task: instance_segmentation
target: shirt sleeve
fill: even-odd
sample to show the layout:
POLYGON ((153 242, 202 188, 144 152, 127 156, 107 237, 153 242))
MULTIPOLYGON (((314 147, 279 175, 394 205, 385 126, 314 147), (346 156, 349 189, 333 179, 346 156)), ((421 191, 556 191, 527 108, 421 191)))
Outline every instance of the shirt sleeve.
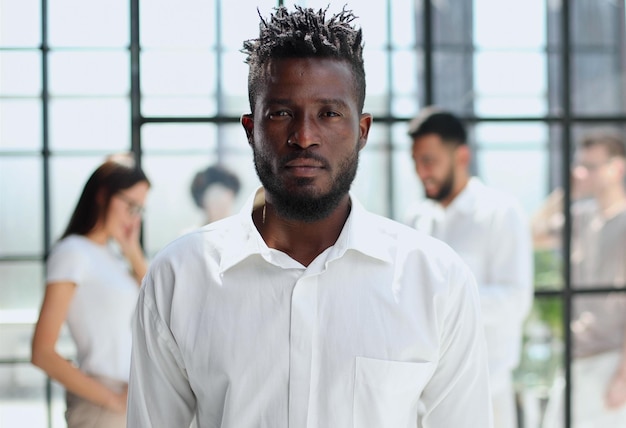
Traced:
POLYGON ((531 232, 527 221, 520 207, 513 206, 500 213, 494 220, 490 236, 489 275, 489 282, 484 284, 478 284, 481 302, 482 314, 485 325, 497 325, 505 320, 520 322, 526 317, 531 306, 533 295, 533 256, 531 232))
POLYGON ((441 347, 437 367, 422 395, 424 410, 422 421, 422 428, 476 428, 493 428, 492 403, 490 393, 486 346, 480 312, 480 304, 474 277, 463 264, 452 269, 450 275, 451 287, 441 329, 441 347))
POLYGON ((66 239, 56 244, 48 258, 46 268, 46 283, 66 281, 72 282, 78 285, 84 277, 85 269, 88 269, 90 265, 86 252, 74 241, 70 239, 66 239))
POLYGON ((133 345, 132 349, 127 418, 129 427, 138 428, 165 427, 189 427, 196 407, 195 396, 190 386, 181 354, 169 328, 159 313, 154 294, 156 290, 162 290, 165 284, 155 280, 151 271, 145 277, 133 320, 133 345))

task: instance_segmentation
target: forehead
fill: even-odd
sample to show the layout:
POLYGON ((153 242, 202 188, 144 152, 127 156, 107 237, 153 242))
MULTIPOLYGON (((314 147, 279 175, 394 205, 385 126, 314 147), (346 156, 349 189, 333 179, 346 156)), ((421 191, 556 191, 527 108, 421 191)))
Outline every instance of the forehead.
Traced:
POLYGON ((265 100, 281 99, 292 99, 301 97, 325 99, 340 99, 346 102, 356 102, 355 78, 350 64, 344 60, 329 58, 290 58, 272 59, 264 67, 262 84, 258 95, 265 100))
POLYGON ((419 136, 413 139, 413 153, 416 155, 429 155, 442 154, 449 151, 449 145, 445 143, 441 137, 437 134, 432 133, 419 136))
POLYGON ((602 145, 594 145, 587 147, 583 147, 579 150, 578 155, 578 159, 601 159, 603 160, 609 158, 609 153, 606 147, 602 145))

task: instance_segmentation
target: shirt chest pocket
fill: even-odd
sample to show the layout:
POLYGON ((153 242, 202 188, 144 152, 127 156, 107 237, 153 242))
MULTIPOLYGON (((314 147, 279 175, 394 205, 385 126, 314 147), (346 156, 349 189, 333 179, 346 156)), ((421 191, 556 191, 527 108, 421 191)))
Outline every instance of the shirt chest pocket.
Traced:
POLYGON ((354 428, 414 428, 417 424, 418 401, 424 388, 431 376, 434 369, 434 362, 406 362, 390 361, 361 357, 356 357, 355 383, 353 413, 354 428))

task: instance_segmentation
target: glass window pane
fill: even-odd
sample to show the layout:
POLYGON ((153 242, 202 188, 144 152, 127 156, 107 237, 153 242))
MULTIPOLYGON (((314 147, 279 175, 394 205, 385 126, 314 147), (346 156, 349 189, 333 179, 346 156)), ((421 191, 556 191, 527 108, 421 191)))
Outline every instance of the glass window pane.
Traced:
POLYGON ((0 46, 11 47, 36 47, 40 45, 41 41, 41 21, 40 0, 23 0, 19 1, 11 0, 0 0, 0 46))
POLYGON ((480 150, 476 155, 478 174, 486 184, 506 191, 516 196, 528 214, 532 212, 540 203, 540 197, 544 184, 547 179, 545 166, 547 161, 544 150, 526 150, 514 149, 493 150, 480 150), (514 165, 524 165, 526 168, 513 168, 514 165))
POLYGON ((412 205, 418 203, 424 199, 424 194, 423 187, 419 178, 416 173, 413 160, 411 156, 411 143, 410 139, 406 133, 407 124, 395 124, 393 128, 394 141, 404 141, 403 145, 398 144, 394 149, 392 159, 393 163, 392 174, 393 184, 392 188, 394 205, 393 206, 393 218, 398 221, 405 222, 412 205))
POLYGON ((129 57, 128 52, 122 51, 78 52, 51 52, 49 57, 50 83, 50 92, 54 95, 95 95, 106 96, 110 95, 125 96, 130 92, 129 74, 129 57))
POLYGON ((388 106, 387 106, 389 86, 389 77, 387 65, 387 56, 384 51, 366 50, 364 55, 367 91, 365 101, 365 105, 364 110, 375 115, 388 115, 388 106))
POLYGON ((422 27, 421 22, 416 22, 417 12, 421 13, 422 3, 409 0, 396 1, 390 3, 391 15, 391 42, 395 47, 400 49, 409 48, 414 48, 418 40, 421 44, 422 35, 418 33, 422 27))
POLYGON ((42 143, 42 124, 41 105, 39 99, 4 99, 0 101, 0 151, 9 150, 32 151, 41 149, 42 143))
MULTIPOLYGON (((247 139, 243 126, 239 123, 230 123, 226 124, 220 124, 218 128, 218 144, 220 153, 226 154, 231 153, 236 156, 249 156, 252 160, 252 150, 247 139)), ((252 162, 249 166, 253 169, 252 162)))
POLYGON ((389 209, 387 201, 389 200, 388 174, 387 173, 388 154, 383 147, 374 145, 366 145, 364 149, 360 152, 359 163, 359 169, 351 189, 354 194, 365 207, 369 210, 380 215, 389 216, 389 209))
POLYGON ((41 91, 42 84, 41 71, 41 62, 39 52, 32 51, 0 51, 0 93, 4 96, 13 96, 17 95, 22 96, 39 96, 41 91))
POLYGON ((216 60, 214 55, 205 51, 153 51, 144 52, 141 57, 141 85, 144 96, 142 111, 144 115, 167 116, 196 115, 204 115, 215 114, 216 60))
POLYGON ((43 251, 43 222, 41 160, 36 157, 0 157, 0 255, 6 256, 27 255, 40 255, 43 251))
MULTIPOLYGON (((259 34, 259 14, 265 18, 270 16, 274 9, 279 3, 275 0, 261 0, 255 1, 252 5, 248 2, 243 2, 225 1, 221 0, 221 29, 222 33, 221 40, 222 45, 228 50, 233 51, 237 51, 242 48, 244 40, 257 38, 259 34), (227 23, 236 23, 236 25, 230 25, 227 23)), ((244 58, 243 54, 240 55, 244 58)))
POLYGON ((248 88, 247 83, 249 67, 244 63, 245 55, 238 51, 236 52, 225 52, 222 60, 221 81, 220 81, 223 99, 223 103, 220 107, 223 114, 239 116, 250 111, 248 96, 248 88))
POLYGON ((406 50, 408 51, 397 51, 392 54, 392 74, 391 83, 393 88, 392 99, 392 114, 401 117, 411 117, 417 114, 419 104, 421 84, 418 80, 422 66, 420 56, 419 60, 414 51, 406 50))
POLYGON ((572 31, 570 32, 573 44, 576 46, 597 47, 602 46, 615 46, 620 40, 615 36, 624 30, 624 11, 623 6, 619 2, 587 0, 572 2, 571 6, 571 23, 572 31))
MULTIPOLYGON (((0 306, 1 324, 26 324, 36 322, 41 301, 43 296, 44 284, 43 262, 24 261, 22 262, 0 262, 0 272, 2 279, 2 287, 0 287, 0 306)), ((30 352, 21 352, 12 351, 12 357, 28 357, 30 352)), ((31 341, 28 340, 21 344, 28 349, 31 341)), ((10 351, 3 346, 3 352, 10 351)))
POLYGON ((545 30, 546 26, 546 0, 529 0, 522 2, 515 0, 474 0, 474 20, 473 24, 474 42, 478 48, 501 48, 509 50, 516 50, 522 48, 538 49, 545 46, 546 40, 545 30), (532 31, 528 26, 532 22, 532 31))
POLYGON ((54 150, 65 150, 69 149, 90 150, 121 151, 130 149, 130 109, 129 100, 125 98, 89 99, 65 99, 53 98, 50 103, 50 147, 54 150))
POLYGON ((474 66, 471 54, 442 51, 435 51, 433 57, 434 65, 433 75, 434 91, 434 104, 458 113, 473 113, 474 97, 472 77, 470 73, 459 73, 458 70, 471 70, 474 66))
POLYGON ((217 114, 216 100, 212 97, 206 96, 156 96, 144 95, 141 100, 141 112, 144 117, 187 117, 210 116, 217 114))
MULTIPOLYGON (((471 46, 472 34, 472 21, 473 1, 461 0, 448 0, 444 2, 432 2, 433 21, 432 25, 433 31, 433 37, 435 45, 446 45, 471 46)), ((417 24, 421 27, 421 23, 417 24)))
POLYGON ((557 115, 561 115, 563 111, 562 107, 563 97, 563 78, 562 57, 560 54, 553 53, 546 55, 548 76, 547 101, 549 110, 549 114, 557 115))
MULTIPOLYGON (((143 47, 186 47, 213 46, 215 42, 216 23, 214 18, 216 9, 215 1, 197 0, 182 0, 174 2, 165 0, 140 1, 140 39, 143 47)), ((240 10, 242 5, 238 4, 240 10)), ((238 25, 233 27, 239 29, 238 25)))
POLYGON ((88 1, 74 0, 53 0, 48 2, 49 44, 54 47, 126 47, 129 43, 129 17, 130 9, 128 0, 92 0, 88 1))
POLYGON ((42 427, 47 426, 47 411, 45 397, 45 382, 46 378, 43 372, 29 363, 0 365, 0 427, 15 427, 19 426, 42 427))
POLYGON ((215 56, 204 51, 160 51, 152 50, 143 52, 141 59, 142 63, 142 90, 147 95, 208 95, 213 93, 215 89, 215 56))
POLYGON ((480 115, 497 116, 533 116, 544 115, 547 110, 545 95, 547 90, 546 67, 545 56, 539 52, 480 52, 475 55, 474 81, 476 96, 476 113, 480 115))
POLYGON ((559 298, 536 296, 532 310, 524 325, 522 352, 519 365, 514 372, 514 383, 517 394, 520 415, 525 427, 536 427, 563 428, 563 413, 562 402, 564 387, 564 369, 562 364, 564 349, 562 326, 562 305, 559 298))
MULTIPOLYGON (((386 2, 382 1, 376 1, 374 2, 353 2, 347 9, 351 9, 357 18, 355 22, 357 28, 362 28, 363 32, 364 50, 381 50, 385 49, 388 43, 388 15, 386 2)), ((344 3, 337 3, 328 11, 336 13, 340 11, 344 3)), ((321 8, 330 3, 326 0, 318 0, 321 8)))
POLYGON ((148 153, 157 152, 171 152, 200 151, 205 153, 214 152, 217 146, 217 132, 216 125, 212 124, 147 124, 142 127, 142 146, 144 151, 148 153))
POLYGON ((572 87, 572 96, 573 110, 579 115, 622 114, 626 111, 624 107, 624 91, 622 63, 621 55, 617 53, 600 52, 581 52, 573 54, 572 87))
POLYGON ((85 184, 88 178, 93 172, 104 160, 107 154, 96 156, 76 156, 66 157, 52 156, 50 159, 50 200, 51 210, 50 214, 51 224, 51 238, 52 242, 56 242, 65 230, 85 184))
MULTIPOLYGON (((65 389, 55 381, 51 381, 51 399, 52 403, 51 414, 51 425, 48 425, 48 410, 46 404, 46 378, 45 373, 28 362, 0 365, 0 426, 8 428, 15 427, 40 427, 65 428, 67 425, 65 421, 64 414, 66 408, 65 401, 65 389)), ((24 326, 25 331, 32 332, 32 325, 24 326)))

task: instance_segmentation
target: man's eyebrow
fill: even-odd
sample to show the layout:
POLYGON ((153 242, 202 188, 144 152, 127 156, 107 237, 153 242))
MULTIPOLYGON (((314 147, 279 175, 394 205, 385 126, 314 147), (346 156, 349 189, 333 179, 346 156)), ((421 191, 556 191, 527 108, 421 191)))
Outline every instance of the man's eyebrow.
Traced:
POLYGON ((348 104, 342 99, 328 98, 318 99, 317 102, 318 104, 327 105, 334 105, 340 107, 346 107, 348 104))
MULTIPOLYGON (((344 100, 339 98, 320 98, 315 100, 315 104, 322 106, 325 105, 329 105, 337 107, 341 107, 343 108, 348 107, 348 103, 344 100)), ((292 99, 288 98, 270 98, 267 100, 267 104, 272 105, 284 105, 288 106, 295 103, 292 99)))

